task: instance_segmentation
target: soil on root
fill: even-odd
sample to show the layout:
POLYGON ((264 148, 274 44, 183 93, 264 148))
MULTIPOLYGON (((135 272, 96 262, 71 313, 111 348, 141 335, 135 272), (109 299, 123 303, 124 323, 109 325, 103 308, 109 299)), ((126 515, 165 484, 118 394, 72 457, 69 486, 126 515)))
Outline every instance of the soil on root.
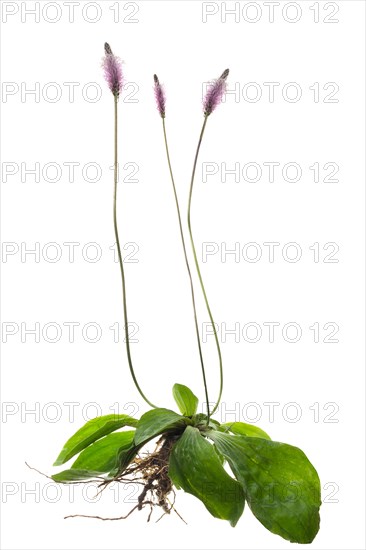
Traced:
POLYGON ((156 520, 158 521, 172 510, 185 522, 175 508, 175 492, 171 480, 168 475, 169 463, 169 459, 173 446, 180 437, 176 435, 164 434, 158 441, 154 452, 150 453, 146 453, 142 456, 137 456, 126 469, 119 475, 111 480, 104 480, 99 486, 102 492, 110 483, 117 482, 128 484, 141 484, 142 490, 138 498, 138 502, 125 516, 106 518, 99 516, 79 515, 81 514, 65 516, 66 518, 75 517, 85 517, 112 521, 125 519, 131 515, 135 510, 141 510, 147 506, 151 508, 147 520, 150 521, 154 508, 160 508, 164 513, 156 520))

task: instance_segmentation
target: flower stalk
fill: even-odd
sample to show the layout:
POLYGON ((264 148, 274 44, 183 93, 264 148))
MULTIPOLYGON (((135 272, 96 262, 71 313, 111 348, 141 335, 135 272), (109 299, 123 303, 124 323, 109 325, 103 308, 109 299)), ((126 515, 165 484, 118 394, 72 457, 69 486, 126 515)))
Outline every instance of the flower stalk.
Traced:
POLYGON ((106 79, 110 89, 114 97, 114 181, 113 204, 113 223, 121 275, 123 304, 124 324, 125 340, 128 363, 131 375, 134 383, 138 391, 147 404, 156 409, 156 407, 146 396, 142 390, 136 378, 132 361, 130 346, 128 320, 127 308, 126 287, 124 269, 118 230, 117 215, 117 195, 118 173, 118 101, 123 82, 123 80, 120 60, 113 54, 109 44, 105 43, 105 56, 103 63, 106 79))
POLYGON ((210 414, 209 405, 209 400, 207 382, 201 344, 197 315, 194 289, 191 271, 188 258, 182 224, 181 214, 171 162, 168 144, 165 120, 165 106, 166 100, 164 90, 156 74, 154 76, 155 90, 155 96, 158 110, 161 116, 166 154, 169 170, 174 196, 182 245, 184 257, 190 285, 194 321, 199 355, 203 380, 207 412, 207 424, 209 421, 210 414))
POLYGON ((213 415, 216 411, 219 405, 222 396, 223 386, 223 370, 222 355, 216 327, 208 300, 198 260, 193 236, 191 220, 191 208, 193 189, 197 163, 202 141, 208 118, 220 103, 225 92, 226 86, 226 81, 230 69, 226 69, 219 78, 213 81, 210 85, 206 93, 203 103, 204 119, 199 138, 194 160, 190 184, 187 218, 190 240, 194 258, 195 265, 206 307, 214 335, 219 362, 219 392, 217 400, 210 414, 213 415))

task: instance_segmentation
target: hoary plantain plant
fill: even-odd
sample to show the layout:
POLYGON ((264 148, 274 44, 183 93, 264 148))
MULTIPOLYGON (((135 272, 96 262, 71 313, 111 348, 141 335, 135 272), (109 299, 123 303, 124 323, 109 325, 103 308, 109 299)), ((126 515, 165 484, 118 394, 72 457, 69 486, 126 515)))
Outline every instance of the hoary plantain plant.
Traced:
POLYGON ((199 400, 188 387, 176 383, 173 388, 173 395, 180 414, 169 409, 156 407, 147 398, 137 381, 132 362, 128 331, 125 277, 117 226, 117 185, 118 162, 117 123, 118 101, 122 86, 121 63, 106 43, 104 63, 105 76, 114 97, 114 196, 113 220, 121 273, 126 346, 129 368, 136 387, 142 397, 152 408, 138 420, 127 415, 106 415, 90 420, 66 442, 54 465, 59 467, 79 455, 69 468, 53 475, 53 480, 60 483, 98 483, 101 489, 112 483, 140 483, 142 488, 137 504, 127 515, 114 518, 101 518, 97 516, 81 516, 103 519, 124 519, 136 509, 150 508, 149 520, 154 507, 160 507, 164 515, 175 509, 175 489, 181 489, 199 499, 213 517, 229 521, 230 525, 235 526, 242 514, 246 502, 257 519, 270 531, 292 542, 311 543, 319 530, 320 484, 318 474, 304 453, 297 447, 273 441, 264 431, 254 425, 237 422, 221 424, 211 417, 220 403, 223 381, 222 357, 214 323, 198 262, 193 239, 190 214, 194 178, 199 151, 208 118, 220 102, 225 91, 228 70, 209 85, 204 101, 204 120, 194 160, 188 203, 188 227, 194 260, 203 296, 215 336, 220 368, 220 388, 218 400, 210 412, 207 384, 198 328, 194 289, 185 243, 180 211, 169 153, 165 123, 166 109, 165 93, 158 77, 154 75, 155 94, 159 113, 162 118, 165 148, 174 193, 184 257, 189 278, 198 348, 205 392, 206 413, 197 413, 199 400), (144 447, 158 437, 154 452, 144 452, 144 447))

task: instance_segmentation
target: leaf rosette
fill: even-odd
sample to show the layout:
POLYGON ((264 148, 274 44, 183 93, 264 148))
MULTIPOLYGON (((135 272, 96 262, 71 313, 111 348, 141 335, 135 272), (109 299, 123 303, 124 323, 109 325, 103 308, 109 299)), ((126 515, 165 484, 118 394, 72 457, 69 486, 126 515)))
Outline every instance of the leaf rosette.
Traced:
POLYGON ((319 530, 320 484, 317 472, 306 456, 299 448, 283 443, 272 441, 267 433, 255 425, 238 422, 221 424, 201 413, 197 413, 198 399, 188 387, 176 383, 173 388, 173 396, 181 414, 165 408, 155 408, 143 414, 139 420, 126 415, 106 415, 90 420, 67 441, 54 464, 61 465, 78 455, 70 468, 52 476, 53 480, 60 483, 74 483, 98 480, 101 484, 124 480, 126 474, 139 473, 146 482, 137 508, 141 509, 145 503, 145 498, 150 491, 150 498, 156 497, 156 503, 168 513, 173 507, 166 495, 175 489, 182 490, 199 499, 213 517, 229 521, 230 525, 235 526, 243 513, 246 502, 254 515, 268 530, 290 541, 304 544, 311 543, 319 530), (159 451, 140 458, 143 447, 159 436, 159 451))

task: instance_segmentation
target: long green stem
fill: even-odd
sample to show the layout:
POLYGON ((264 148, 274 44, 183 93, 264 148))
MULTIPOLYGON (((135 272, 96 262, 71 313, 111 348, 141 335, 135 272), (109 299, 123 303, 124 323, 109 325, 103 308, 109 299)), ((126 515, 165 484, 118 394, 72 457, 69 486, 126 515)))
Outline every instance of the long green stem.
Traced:
POLYGON ((211 325, 214 332, 215 340, 219 359, 220 379, 219 395, 216 403, 211 412, 211 416, 217 409, 221 399, 223 387, 223 374, 222 357, 218 337, 217 332, 211 311, 209 304, 202 277, 198 261, 192 233, 191 222, 191 206, 193 187, 197 163, 199 152, 207 121, 209 115, 205 115, 204 120, 199 139, 194 160, 190 186, 188 208, 188 226, 190 237, 196 268, 200 283, 211 325))
POLYGON ((210 416, 208 391, 205 370, 202 351, 197 316, 193 282, 187 254, 181 218, 180 208, 171 164, 169 151, 165 123, 165 118, 162 117, 163 130, 166 153, 172 185, 173 189, 177 212, 182 245, 188 274, 190 283, 192 303, 194 315, 194 320, 197 339, 199 353, 204 386, 207 409, 207 422, 210 416))
POLYGON ((138 383, 135 375, 131 356, 129 336, 126 296, 126 287, 123 263, 117 225, 117 193, 118 171, 118 97, 114 95, 114 189, 113 212, 114 231, 115 235, 118 255, 121 274, 122 284, 123 304, 125 340, 129 368, 135 385, 138 391, 147 404, 156 409, 156 407, 153 403, 149 401, 141 389, 138 383))

